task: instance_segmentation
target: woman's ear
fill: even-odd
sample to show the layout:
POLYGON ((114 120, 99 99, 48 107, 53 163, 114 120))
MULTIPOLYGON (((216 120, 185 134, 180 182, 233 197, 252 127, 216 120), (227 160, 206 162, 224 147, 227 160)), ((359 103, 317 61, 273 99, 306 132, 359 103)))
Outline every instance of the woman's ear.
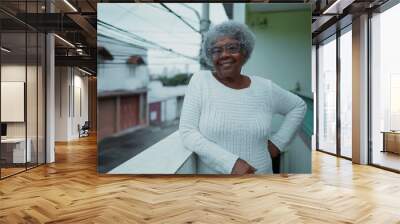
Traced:
POLYGON ((244 66, 244 63, 245 65, 248 60, 247 56, 244 54, 240 54, 242 55, 241 59, 242 58, 241 62, 241 66, 244 66))

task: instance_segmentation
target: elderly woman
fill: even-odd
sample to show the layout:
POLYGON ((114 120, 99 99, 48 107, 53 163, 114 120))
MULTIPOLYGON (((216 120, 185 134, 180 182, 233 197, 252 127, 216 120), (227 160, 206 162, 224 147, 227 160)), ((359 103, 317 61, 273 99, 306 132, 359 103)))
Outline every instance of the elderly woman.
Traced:
POLYGON ((202 48, 206 61, 213 67, 213 71, 201 71, 193 75, 187 89, 182 110, 179 128, 180 135, 185 147, 198 155, 198 172, 204 174, 233 174, 272 173, 272 158, 278 156, 291 140, 301 123, 306 110, 306 105, 299 97, 283 89, 268 79, 241 73, 242 67, 250 57, 255 44, 255 37, 246 25, 231 20, 218 25, 209 30, 205 37, 202 48), (272 136, 271 129, 271 123, 272 115, 278 113, 284 115, 284 120, 279 130, 272 136))

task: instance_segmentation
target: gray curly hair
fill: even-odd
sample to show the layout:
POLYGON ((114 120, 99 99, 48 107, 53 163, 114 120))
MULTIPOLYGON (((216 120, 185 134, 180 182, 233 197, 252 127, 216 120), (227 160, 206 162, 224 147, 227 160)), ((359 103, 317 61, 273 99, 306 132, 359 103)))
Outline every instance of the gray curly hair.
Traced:
POLYGON ((218 39, 224 37, 228 37, 237 40, 241 44, 242 48, 242 52, 245 58, 245 63, 249 59, 252 52, 254 48, 255 42, 255 36, 252 32, 248 27, 248 26, 242 23, 230 20, 225 22, 224 22, 213 27, 205 34, 203 43, 202 44, 202 57, 206 60, 207 64, 213 67, 211 49, 218 39))

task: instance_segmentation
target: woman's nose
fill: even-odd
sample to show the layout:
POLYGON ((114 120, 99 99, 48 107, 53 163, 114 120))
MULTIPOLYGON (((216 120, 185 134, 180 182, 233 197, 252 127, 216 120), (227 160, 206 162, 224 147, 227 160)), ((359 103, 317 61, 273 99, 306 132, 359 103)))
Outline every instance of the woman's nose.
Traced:
POLYGON ((221 52, 220 58, 224 58, 225 57, 230 56, 230 53, 225 49, 223 49, 222 54, 221 52))

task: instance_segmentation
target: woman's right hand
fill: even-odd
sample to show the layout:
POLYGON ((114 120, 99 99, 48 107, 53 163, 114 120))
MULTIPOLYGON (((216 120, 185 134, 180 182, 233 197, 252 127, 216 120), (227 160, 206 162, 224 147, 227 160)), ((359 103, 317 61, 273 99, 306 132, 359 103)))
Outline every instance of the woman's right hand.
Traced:
POLYGON ((232 169, 231 175, 232 174, 238 175, 249 174, 254 174, 256 170, 256 169, 246 162, 246 161, 239 158, 234 165, 232 169))

